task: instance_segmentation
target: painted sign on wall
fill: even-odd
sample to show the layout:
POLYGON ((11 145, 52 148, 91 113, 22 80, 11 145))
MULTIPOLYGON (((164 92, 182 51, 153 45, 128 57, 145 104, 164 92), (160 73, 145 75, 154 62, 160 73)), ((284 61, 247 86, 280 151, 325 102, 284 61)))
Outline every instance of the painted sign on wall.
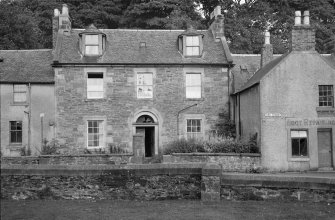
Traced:
POLYGON ((303 119, 293 118, 289 118, 287 119, 286 120, 286 126, 289 127, 312 127, 327 126, 327 127, 331 126, 335 126, 335 118, 317 118, 309 119, 311 118, 303 119))

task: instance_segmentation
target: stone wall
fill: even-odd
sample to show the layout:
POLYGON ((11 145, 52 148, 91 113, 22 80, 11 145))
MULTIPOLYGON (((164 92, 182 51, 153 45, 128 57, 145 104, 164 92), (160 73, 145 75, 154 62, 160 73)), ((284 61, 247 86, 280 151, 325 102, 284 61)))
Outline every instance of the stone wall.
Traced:
POLYGON ((258 174, 224 173, 218 164, 157 164, 153 165, 91 165, 87 166, 31 165, 1 165, 1 199, 90 199, 94 200, 103 199, 148 200, 181 199, 201 199, 205 201, 220 201, 220 199, 235 200, 265 200, 269 199, 286 200, 318 201, 335 202, 335 178, 330 175, 312 176, 300 174, 296 175, 288 174, 258 174))
POLYGON ((108 144, 115 144, 132 153, 132 139, 135 129, 136 116, 141 112, 147 112, 156 116, 158 121, 154 131, 158 133, 155 154, 162 152, 163 145, 176 138, 186 130, 186 121, 182 119, 185 114, 195 117, 199 116, 204 117, 203 130, 208 133, 217 119, 221 109, 227 109, 228 95, 228 77, 227 72, 222 72, 222 67, 207 67, 187 68, 181 65, 167 65, 151 68, 140 68, 129 66, 94 68, 65 67, 61 69, 55 69, 56 120, 57 138, 64 147, 63 154, 79 154, 85 152, 86 144, 87 120, 103 120, 105 125, 104 147, 108 147, 108 144), (185 77, 188 69, 202 73, 202 99, 186 99, 185 77), (87 99, 87 72, 95 72, 93 71, 103 72, 104 88, 104 99, 87 99), (153 72, 153 98, 137 99, 136 87, 137 71, 144 72, 153 72), (179 111, 179 131, 178 132, 177 117, 179 111), (193 107, 181 112, 180 111, 193 105, 193 107))
POLYGON ((222 171, 235 172, 248 172, 261 166, 260 154, 242 153, 244 154, 226 153, 174 153, 171 155, 163 155, 163 163, 211 163, 220 164, 222 171))
POLYGON ((87 154, 85 155, 72 155, 74 156, 66 155, 45 155, 37 156, 15 157, 1 157, 1 164, 9 164, 26 165, 24 164, 30 165, 35 164, 56 165, 99 165, 116 164, 116 165, 120 164, 124 164, 135 163, 139 161, 131 154, 121 154, 117 155, 111 154, 87 154))

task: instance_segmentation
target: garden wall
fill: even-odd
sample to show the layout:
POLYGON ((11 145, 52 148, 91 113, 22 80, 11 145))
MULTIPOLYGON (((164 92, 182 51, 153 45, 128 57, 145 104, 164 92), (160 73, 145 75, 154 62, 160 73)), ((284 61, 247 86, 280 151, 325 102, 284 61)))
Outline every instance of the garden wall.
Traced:
POLYGON ((216 164, 183 164, 119 165, 86 165, 77 166, 55 165, 1 165, 1 199, 12 199, 16 200, 33 199, 90 199, 95 200, 106 199, 115 200, 119 199, 134 200, 193 199, 200 199, 204 201, 235 200, 266 200, 270 199, 285 200, 294 200, 335 202, 335 178, 331 176, 310 176, 278 174, 262 174, 228 173, 223 172, 220 166, 216 164))
POLYGON ((243 153, 239 154, 233 153, 174 153, 170 155, 163 155, 163 163, 215 163, 220 165, 223 171, 240 172, 248 172, 253 169, 261 167, 261 159, 260 154, 248 153, 243 153))
POLYGON ((119 164, 140 163, 142 162, 141 158, 133 156, 132 154, 86 154, 82 155, 49 155, 33 156, 11 157, 1 157, 1 164, 23 164, 21 165, 28 164, 36 164, 57 165, 103 165, 114 164, 118 165, 119 164))

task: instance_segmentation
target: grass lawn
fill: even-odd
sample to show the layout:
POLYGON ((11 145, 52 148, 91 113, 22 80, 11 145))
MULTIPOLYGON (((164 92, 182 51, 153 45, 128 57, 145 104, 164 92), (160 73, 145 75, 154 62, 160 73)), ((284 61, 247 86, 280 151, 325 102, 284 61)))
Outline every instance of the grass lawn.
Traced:
POLYGON ((119 220, 124 219, 146 219, 150 220, 163 219, 180 219, 184 220, 207 219, 258 219, 269 219, 273 220, 278 219, 335 219, 335 204, 277 201, 222 201, 219 203, 202 203, 201 201, 183 200, 155 201, 108 201, 104 200, 100 201, 75 200, 71 201, 67 200, 37 200, 23 201, 1 200, 1 220, 12 219, 18 220, 23 219, 59 220, 64 219, 115 219, 119 220))

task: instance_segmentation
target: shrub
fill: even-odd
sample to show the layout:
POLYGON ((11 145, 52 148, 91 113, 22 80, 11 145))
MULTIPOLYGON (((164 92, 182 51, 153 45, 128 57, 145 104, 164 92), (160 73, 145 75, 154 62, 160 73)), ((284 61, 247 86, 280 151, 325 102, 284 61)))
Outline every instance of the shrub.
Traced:
POLYGON ((196 152, 217 153, 259 153, 258 149, 256 139, 257 141, 257 135, 256 138, 253 136, 248 142, 232 139, 234 138, 228 138, 216 136, 212 136, 207 140, 202 141, 198 140, 190 140, 182 139, 173 141, 165 146, 164 154, 179 153, 192 153, 196 152))
POLYGON ((57 140, 53 139, 49 142, 48 140, 44 139, 43 142, 42 148, 40 153, 42 154, 40 155, 52 155, 59 154, 58 150, 62 147, 61 146, 57 140))
POLYGON ((170 143, 165 147, 164 154, 179 153, 183 153, 202 152, 206 152, 204 146, 202 142, 194 139, 187 140, 185 139, 178 139, 180 140, 175 140, 170 143))
POLYGON ((128 153, 128 151, 119 145, 115 144, 108 144, 109 148, 109 149, 110 154, 124 154, 128 153))

